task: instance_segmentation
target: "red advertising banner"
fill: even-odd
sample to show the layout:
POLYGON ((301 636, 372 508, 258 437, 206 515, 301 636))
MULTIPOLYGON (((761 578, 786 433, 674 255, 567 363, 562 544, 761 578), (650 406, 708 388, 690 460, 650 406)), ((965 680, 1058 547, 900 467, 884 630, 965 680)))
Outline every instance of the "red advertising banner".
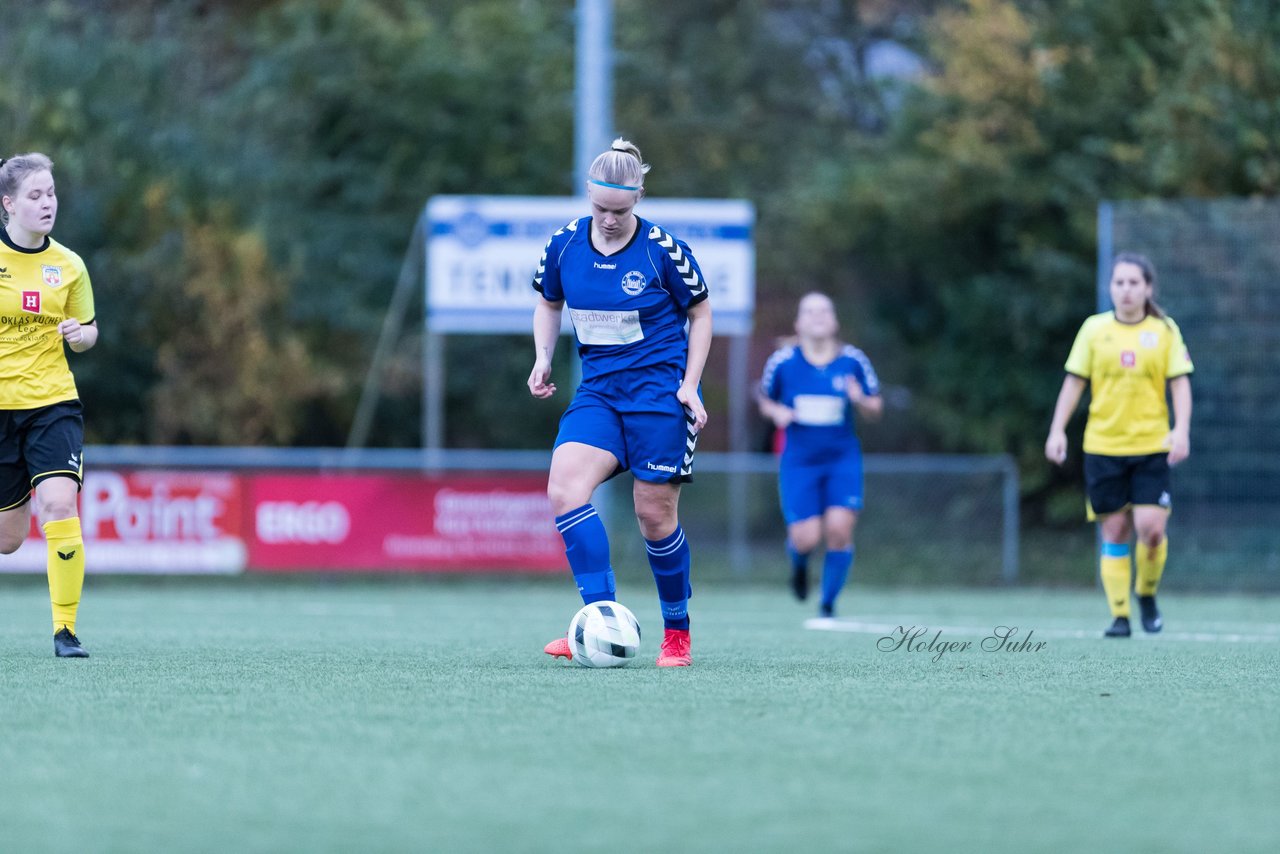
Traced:
MULTIPOLYGON (((230 472, 141 470, 137 471, 92 470, 86 473, 80 497, 80 511, 89 573, 126 573, 189 574, 238 573, 245 569, 248 551, 243 532, 242 479, 230 472)), ((34 515, 27 541, 12 555, 0 557, 0 572, 45 572, 48 549, 34 515)))
MULTIPOLYGON (((206 574, 249 571, 421 572, 493 570, 523 572, 557 572, 567 567, 562 542, 554 526, 543 476, 514 475, 465 477, 410 474, 244 474, 227 471, 89 471, 79 500, 88 573, 206 574)), ((0 557, 0 572, 45 572, 48 548, 34 518, 29 538, 15 554, 0 557)))
POLYGON ((251 523, 249 565, 253 570, 272 571, 334 570, 339 571, 467 571, 495 569, 526 572, 558 571, 568 567, 546 494, 544 476, 426 477, 418 475, 278 474, 247 476, 251 523))

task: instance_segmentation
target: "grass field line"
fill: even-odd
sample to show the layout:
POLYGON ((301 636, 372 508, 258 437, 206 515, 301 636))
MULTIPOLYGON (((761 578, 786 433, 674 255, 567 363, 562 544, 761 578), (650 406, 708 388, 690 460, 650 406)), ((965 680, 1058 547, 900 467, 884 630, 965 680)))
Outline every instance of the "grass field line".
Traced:
MULTIPOLYGON (((958 636, 988 637, 993 635, 995 626, 978 627, 974 626, 936 625, 923 621, 868 622, 838 618, 813 618, 805 621, 804 627, 810 630, 886 636, 900 636, 900 630, 924 629, 929 636, 937 632, 958 636)), ((1215 643, 1241 643, 1280 642, 1280 634, 1250 634, 1235 632, 1167 631, 1151 636, 1136 630, 1133 637, 1154 640, 1159 639, 1184 642, 1215 643)), ((1054 639, 1086 639, 1101 638, 1101 629, 1057 629, 1032 628, 1018 641, 1031 637, 1054 639)), ((1005 620, 998 623, 1003 626, 1018 626, 1018 622, 1005 620)))

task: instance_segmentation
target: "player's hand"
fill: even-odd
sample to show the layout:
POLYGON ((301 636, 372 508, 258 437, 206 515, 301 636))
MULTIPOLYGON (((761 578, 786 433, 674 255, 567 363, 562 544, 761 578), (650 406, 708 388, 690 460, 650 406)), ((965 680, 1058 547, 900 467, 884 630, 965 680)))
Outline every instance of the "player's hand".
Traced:
POLYGON ((770 418, 777 429, 784 430, 794 421, 795 414, 794 410, 783 405, 779 404, 771 408, 770 413, 770 418))
POLYGON ((693 419, 694 432, 700 431, 706 425, 708 418, 707 413, 695 386, 691 387, 682 383, 676 394, 677 398, 685 407, 687 411, 693 419))
POLYGON ((69 345, 80 344, 84 337, 83 328, 79 321, 75 318, 69 318, 58 324, 57 329, 59 333, 69 345))
POLYGON ((1060 465, 1065 462, 1067 454, 1067 440, 1064 431, 1052 431, 1046 440, 1044 453, 1047 459, 1055 464, 1060 465))
POLYGON ((546 399, 552 396, 556 391, 556 385, 550 382, 551 366, 550 361, 539 359, 535 364, 527 382, 528 387, 533 397, 540 399, 546 399))
POLYGON ((1188 458, 1190 453, 1189 438, 1187 434, 1176 431, 1170 433, 1168 444, 1169 445, 1168 464, 1174 466, 1188 458))
POLYGON ((848 398, 855 406, 861 403, 865 398, 865 394, 858 380, 853 375, 846 377, 846 393, 848 398))

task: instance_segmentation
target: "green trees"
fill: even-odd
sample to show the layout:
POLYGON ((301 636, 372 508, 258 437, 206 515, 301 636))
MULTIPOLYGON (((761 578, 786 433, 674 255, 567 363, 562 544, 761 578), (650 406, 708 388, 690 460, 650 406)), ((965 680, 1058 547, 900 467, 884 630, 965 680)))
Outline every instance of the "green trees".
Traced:
POLYGON ((1039 455, 1066 352, 1081 319, 1095 310, 1095 211, 1100 200, 1149 196, 1274 194, 1280 158, 1280 60, 1275 50, 1280 24, 1274 3, 1143 2, 1112 4, 970 0, 938 12, 927 24, 927 46, 938 71, 914 90, 885 135, 851 143, 846 167, 815 179, 808 228, 827 246, 826 267, 856 270, 871 326, 885 336, 885 373, 912 389, 914 405, 899 440, 934 449, 1013 451, 1023 465, 1024 489, 1045 492, 1055 476, 1039 455))
MULTIPOLYGON (((1048 486, 1039 451, 1066 349, 1078 322, 1093 309, 1095 207, 1100 199, 1146 196, 1274 194, 1280 187, 1280 17, 1274 0, 1139 0, 1123 3, 988 0, 810 4, 765 1, 686 4, 677 16, 619 0, 615 9, 617 129, 638 141, 655 167, 649 186, 655 196, 745 196, 758 205, 759 362, 802 292, 817 287, 836 295, 849 333, 870 352, 902 405, 868 441, 876 450, 1008 450, 1017 453, 1032 491, 1048 486), (929 73, 908 81, 878 79, 867 58, 886 39, 918 51, 929 73)), ((64 206, 58 236, 86 256, 99 294, 104 335, 99 350, 76 364, 95 442, 342 443, 413 224, 427 198, 440 193, 565 194, 572 190, 573 2, 362 0, 23 4, 0 0, 2 148, 47 150, 56 159, 64 206)), ((528 442, 526 414, 496 419, 468 390, 499 379, 509 400, 520 403, 527 340, 457 340, 451 344, 451 442, 509 447, 528 442)), ((373 433, 377 445, 417 442, 418 315, 409 318, 373 433)))

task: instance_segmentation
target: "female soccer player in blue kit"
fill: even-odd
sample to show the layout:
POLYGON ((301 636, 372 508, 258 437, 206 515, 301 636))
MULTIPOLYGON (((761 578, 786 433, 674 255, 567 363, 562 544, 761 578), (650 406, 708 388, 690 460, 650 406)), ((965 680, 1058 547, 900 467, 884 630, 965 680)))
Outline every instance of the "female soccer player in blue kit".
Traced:
POLYGON ((808 594, 808 561, 810 553, 825 539, 820 617, 832 618, 836 599, 850 572, 854 557, 853 532, 863 501, 863 476, 860 443, 854 432, 854 413, 873 421, 883 413, 878 378, 864 352, 838 340, 839 326, 831 298, 817 292, 801 298, 795 323, 799 344, 780 348, 768 359, 759 390, 760 412, 786 433, 780 464, 779 489, 782 508, 787 525, 793 592, 802 601, 808 594))
MULTIPOLYGON (((549 399, 557 389, 550 381, 552 358, 566 304, 575 330, 582 367, 582 382, 560 422, 548 478, 548 494, 583 603, 615 599, 616 587, 606 530, 590 500, 597 486, 627 468, 634 475, 633 502, 659 595, 665 629, 657 666, 690 666, 691 656, 688 612, 690 553, 677 513, 681 483, 690 480, 697 435, 708 419, 698 388, 712 338, 712 319, 706 283, 687 245, 634 213, 648 168, 635 145, 619 138, 589 167, 587 191, 591 214, 568 223, 549 239, 532 286, 540 293, 533 317, 535 363, 527 383, 534 398, 549 399)), ((566 637, 546 645, 548 655, 572 658, 566 637)))

